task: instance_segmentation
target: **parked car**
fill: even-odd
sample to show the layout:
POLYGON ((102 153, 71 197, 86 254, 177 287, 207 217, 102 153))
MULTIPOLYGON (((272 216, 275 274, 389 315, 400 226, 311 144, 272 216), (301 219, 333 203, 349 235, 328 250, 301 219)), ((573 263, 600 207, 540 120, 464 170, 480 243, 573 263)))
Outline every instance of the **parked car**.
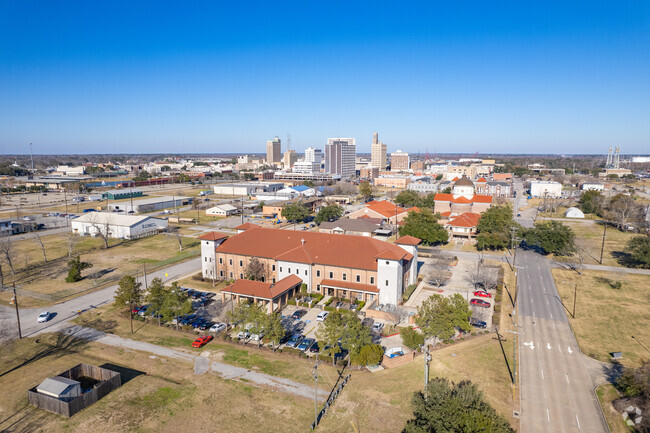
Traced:
POLYGON ((244 340, 250 338, 251 334, 246 330, 242 331, 240 331, 237 336, 239 340, 244 340))
POLYGON ((490 303, 487 302, 482 300, 483 299, 473 299, 469 302, 473 305, 475 305, 484 308, 488 308, 490 307, 490 303))
POLYGON ((478 320, 473 318, 471 319, 470 320, 470 324, 475 327, 477 328, 484 329, 487 327, 487 323, 484 321, 478 320))
POLYGON ((301 342, 304 337, 302 335, 298 334, 294 334, 287 343, 286 346, 292 348, 294 348, 298 346, 301 342))
POLYGON ((474 294, 472 295, 480 297, 491 298, 492 296, 491 294, 485 291, 476 291, 472 293, 474 294))
POLYGON ((259 334, 252 334, 250 337, 252 341, 260 341, 264 336, 265 335, 264 332, 260 332, 259 334))
POLYGON ((144 307, 140 306, 135 306, 137 307, 133 307, 132 312, 132 313, 137 314, 140 310, 140 309, 144 307))
POLYGON ((320 349, 319 346, 318 342, 317 341, 308 348, 309 352, 314 353, 318 353, 320 349))
POLYGON ((45 311, 41 313, 40 313, 37 320, 39 322, 37 323, 42 323, 47 322, 50 318, 50 313, 49 311, 45 311))
POLYGON ((196 314, 191 314, 187 316, 186 316, 180 320, 180 324, 183 325, 188 325, 193 322, 196 318, 197 317, 196 314))
POLYGON ((384 323, 378 322, 376 322, 372 325, 371 330, 372 331, 378 333, 380 333, 384 326, 384 323))
POLYGON ((329 314, 329 312, 327 311, 322 311, 324 312, 319 313, 316 319, 317 321, 321 321, 321 322, 325 320, 329 314))
POLYGON ((305 310, 298 309, 292 314, 291 318, 295 320, 297 320, 299 319, 307 313, 305 310))
POLYGON ((140 308, 140 310, 136 313, 140 316, 143 317, 146 315, 148 308, 149 310, 149 305, 145 305, 140 308))
POLYGON ((192 347, 197 348, 201 348, 213 339, 213 336, 209 335, 205 335, 196 339, 191 345, 192 347))
POLYGON ((306 351, 315 341, 315 339, 311 338, 306 338, 301 341, 297 348, 298 349, 302 351, 306 351))
POLYGON ((227 329, 227 325, 224 323, 219 322, 214 324, 210 327, 209 332, 219 333, 227 329))
POLYGON ((198 326, 198 329, 202 331, 206 331, 212 327, 213 323, 213 322, 207 320, 198 326))

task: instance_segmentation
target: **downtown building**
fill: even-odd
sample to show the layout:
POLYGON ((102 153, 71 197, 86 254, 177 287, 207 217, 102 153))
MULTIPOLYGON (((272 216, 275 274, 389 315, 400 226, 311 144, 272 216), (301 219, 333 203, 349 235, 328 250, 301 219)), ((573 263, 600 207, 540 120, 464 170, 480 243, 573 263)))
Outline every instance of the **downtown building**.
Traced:
POLYGON ((400 150, 396 152, 391 153, 391 171, 395 172, 396 171, 408 171, 410 168, 410 156, 408 152, 404 152, 400 150))
POLYGON ((370 166, 379 168, 379 170, 385 170, 387 165, 387 145, 379 142, 378 138, 378 134, 376 131, 373 135, 373 142, 371 146, 371 161, 370 166))
POLYGON ((277 135, 275 138, 266 142, 266 151, 267 155, 266 160, 267 164, 282 164, 281 141, 277 135))
POLYGON ((348 178, 353 177, 356 173, 355 165, 356 159, 356 146, 354 138, 329 138, 325 150, 325 171, 330 174, 339 175, 343 178, 348 178))

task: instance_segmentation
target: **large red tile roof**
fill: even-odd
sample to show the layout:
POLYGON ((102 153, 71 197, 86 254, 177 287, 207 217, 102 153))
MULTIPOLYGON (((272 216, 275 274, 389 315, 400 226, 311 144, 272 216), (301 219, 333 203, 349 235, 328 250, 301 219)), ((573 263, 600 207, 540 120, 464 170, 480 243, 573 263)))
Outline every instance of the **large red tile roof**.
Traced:
POLYGON ((351 290, 371 292, 375 293, 379 293, 379 289, 374 285, 344 281, 328 279, 323 279, 320 284, 323 286, 333 287, 351 290))
POLYGON ((295 275, 290 275, 273 284, 266 282, 248 280, 244 279, 238 279, 232 284, 222 289, 222 292, 267 299, 273 299, 299 284, 302 284, 302 279, 295 275))
POLYGON ((400 246, 369 237, 276 229, 256 227, 230 237, 215 249, 217 253, 226 253, 301 263, 318 264, 369 270, 377 270, 376 257, 384 254, 409 260, 413 257, 400 246))
POLYGON ((453 194, 437 193, 434 197, 434 201, 448 201, 454 203, 492 203, 492 196, 474 194, 471 200, 464 197, 453 198, 453 194))
POLYGON ((250 223, 246 222, 248 223, 244 223, 234 228, 237 230, 248 230, 248 229, 260 227, 261 226, 254 224, 250 223))
POLYGON ((480 214, 473 213, 467 212, 454 217, 448 224, 451 226, 456 227, 476 227, 478 224, 480 218, 480 214))

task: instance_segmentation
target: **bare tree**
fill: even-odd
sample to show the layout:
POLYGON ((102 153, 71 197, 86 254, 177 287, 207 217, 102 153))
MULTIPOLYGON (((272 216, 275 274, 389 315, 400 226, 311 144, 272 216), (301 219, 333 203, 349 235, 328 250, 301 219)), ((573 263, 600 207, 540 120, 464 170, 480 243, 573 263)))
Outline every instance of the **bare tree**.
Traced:
POLYGON ((182 238, 180 234, 179 227, 172 227, 168 227, 170 228, 168 229, 174 233, 176 238, 179 245, 179 251, 181 251, 182 253, 183 249, 182 238))
POLYGON ((625 230, 629 223, 638 221, 642 212, 642 207, 638 204, 635 201, 631 196, 623 195, 619 195, 612 199, 609 206, 609 218, 616 222, 617 227, 621 230, 625 230))
POLYGON ((446 264, 439 260, 436 260, 431 267, 431 272, 428 276, 429 281, 428 282, 433 285, 437 288, 439 288, 443 285, 449 280, 450 276, 449 268, 446 264))
POLYGON ((13 275, 15 276, 15 271, 13 263, 16 259, 17 255, 13 241, 9 236, 0 236, 0 255, 1 259, 4 264, 8 265, 13 275))
POLYGON ((43 241, 39 233, 35 231, 34 236, 35 234, 34 239, 37 244, 39 244, 42 250, 43 255, 44 259, 44 263, 47 264, 47 262, 46 249, 43 241))
POLYGON ((89 221, 94 230, 95 234, 103 240, 105 249, 109 249, 109 240, 111 233, 110 226, 112 218, 112 215, 108 213, 92 213, 89 218, 89 221))
POLYGON ((74 233, 75 232, 70 231, 68 234, 67 238, 68 244, 68 258, 72 258, 73 254, 74 256, 76 252, 76 245, 78 244, 79 240, 79 236, 74 233))

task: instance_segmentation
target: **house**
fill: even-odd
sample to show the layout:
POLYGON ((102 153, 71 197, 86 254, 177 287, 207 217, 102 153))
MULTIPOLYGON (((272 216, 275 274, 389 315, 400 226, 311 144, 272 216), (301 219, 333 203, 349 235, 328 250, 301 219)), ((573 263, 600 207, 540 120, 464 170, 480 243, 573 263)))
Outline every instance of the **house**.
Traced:
POLYGON ((71 228, 73 233, 85 236, 98 236, 100 233, 104 234, 108 233, 108 237, 112 238, 127 239, 134 239, 156 234, 168 227, 168 220, 146 216, 125 215, 108 212, 89 212, 71 221, 71 228))
POLYGON ((508 198, 513 196, 514 191, 513 186, 511 182, 503 181, 489 181, 484 178, 480 178, 475 182, 476 190, 476 194, 487 195, 494 197, 504 197, 508 198))
POLYGON ((354 211, 347 215, 348 219, 371 218, 377 218, 384 222, 395 224, 400 222, 407 216, 410 211, 414 211, 419 212, 419 208, 415 207, 407 208, 402 208, 396 204, 385 201, 373 201, 366 203, 364 208, 354 211))
POLYGON ((81 396, 81 383, 75 380, 60 376, 48 378, 36 387, 36 391, 41 394, 51 396, 63 401, 69 401, 77 397, 81 396))
POLYGON ((228 216, 236 214, 239 211, 236 207, 229 204, 221 204, 223 205, 218 205, 210 208, 206 210, 206 215, 211 216, 228 216))
POLYGON ((343 234, 361 236, 373 236, 374 232, 382 226, 380 220, 373 220, 369 218, 350 219, 346 218, 342 218, 332 222, 322 222, 319 226, 319 232, 324 233, 343 234))
POLYGON ((295 275, 290 275, 275 283, 239 279, 226 287, 221 291, 223 303, 226 301, 226 295, 229 295, 231 300, 239 304, 242 300, 265 306, 268 314, 281 310, 290 298, 300 293, 300 289, 303 282, 301 278, 295 275))
POLYGON ((294 200, 278 201, 269 203, 265 203, 262 209, 262 212, 265 217, 276 218, 283 220, 282 215, 282 211, 287 205, 299 203, 307 207, 308 211, 311 213, 315 212, 322 202, 322 198, 316 197, 311 197, 303 200, 294 200))
POLYGON ((417 282, 417 259, 419 239, 405 235, 393 244, 366 236, 356 236, 265 228, 250 224, 248 228, 234 236, 214 235, 206 234, 201 237, 203 272, 204 278, 214 278, 220 280, 238 280, 244 278, 250 261, 254 258, 261 262, 265 270, 264 282, 276 283, 291 275, 299 277, 306 286, 308 292, 395 305, 400 303, 405 288, 417 282))

